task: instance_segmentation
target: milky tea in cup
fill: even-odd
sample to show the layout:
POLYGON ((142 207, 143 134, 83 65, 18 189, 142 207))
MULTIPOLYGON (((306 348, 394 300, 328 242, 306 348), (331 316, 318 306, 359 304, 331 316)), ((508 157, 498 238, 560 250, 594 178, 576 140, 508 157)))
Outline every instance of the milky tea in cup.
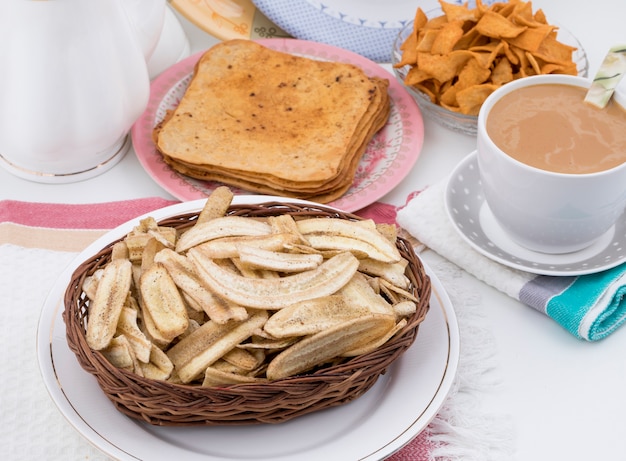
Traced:
POLYGON ((489 96, 482 106, 478 119, 477 146, 479 172, 487 205, 502 228, 515 242, 533 251, 556 254, 578 251, 590 245, 611 230, 626 208, 626 110, 613 101, 604 109, 594 108, 583 101, 590 81, 586 78, 564 75, 543 75, 523 78, 504 85, 489 96))

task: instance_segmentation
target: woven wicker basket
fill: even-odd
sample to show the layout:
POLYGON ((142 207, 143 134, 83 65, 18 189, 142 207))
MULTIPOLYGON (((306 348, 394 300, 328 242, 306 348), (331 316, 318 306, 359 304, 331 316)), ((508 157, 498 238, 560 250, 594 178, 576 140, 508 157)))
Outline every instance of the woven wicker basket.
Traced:
MULTIPOLYGON (((407 241, 398 237, 397 246, 404 258, 408 259, 407 275, 411 282, 411 291, 419 300, 416 312, 402 330, 383 346, 373 352, 352 358, 344 362, 306 374, 261 384, 239 384, 221 388, 206 388, 198 386, 176 384, 144 378, 113 366, 101 353, 92 351, 87 344, 85 337, 88 299, 81 288, 86 277, 109 262, 112 243, 81 264, 74 272, 64 298, 65 309, 63 315, 66 326, 68 343, 83 369, 95 376, 101 388, 118 410, 129 416, 155 425, 174 426, 207 425, 236 425, 283 422, 308 413, 343 404, 355 399, 367 391, 386 370, 415 340, 419 326, 428 311, 431 288, 429 277, 407 241)), ((340 212, 321 206, 309 206, 272 202, 259 205, 232 205, 229 214, 256 217, 284 214, 305 217, 332 217, 354 220, 361 219, 354 215, 340 212)), ((162 220, 160 225, 183 229, 194 224, 197 214, 191 213, 162 220)))

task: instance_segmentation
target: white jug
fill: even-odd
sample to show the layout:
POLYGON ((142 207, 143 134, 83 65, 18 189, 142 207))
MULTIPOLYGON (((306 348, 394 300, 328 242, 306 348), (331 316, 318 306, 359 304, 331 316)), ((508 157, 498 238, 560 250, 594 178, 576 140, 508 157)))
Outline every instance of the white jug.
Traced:
POLYGON ((125 155, 130 143, 128 133, 132 125, 145 109, 149 99, 150 85, 147 63, 159 39, 166 7, 165 0, 1 0, 0 5, 0 165, 15 175, 40 182, 71 182, 98 175, 113 166, 125 155))

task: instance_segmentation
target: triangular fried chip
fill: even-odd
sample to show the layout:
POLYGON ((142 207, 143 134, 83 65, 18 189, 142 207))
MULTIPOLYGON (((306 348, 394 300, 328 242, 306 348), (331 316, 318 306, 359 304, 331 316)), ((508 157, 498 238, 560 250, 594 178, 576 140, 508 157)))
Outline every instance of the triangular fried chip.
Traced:
POLYGON ((469 49, 473 47, 483 45, 482 43, 479 43, 483 37, 478 31, 475 27, 474 27, 469 30, 465 32, 463 36, 457 41, 455 48, 456 50, 469 49))
POLYGON ((459 73, 458 80, 455 86, 458 86, 460 90, 466 88, 483 83, 488 79, 491 74, 491 70, 489 68, 485 68, 477 59, 470 59, 459 73))
POLYGON ((491 81, 493 84, 500 85, 507 83, 511 81, 513 77, 512 67, 510 61, 503 55, 496 63, 494 67, 493 71, 491 75, 491 81))
POLYGON ((541 66, 542 74, 548 74, 552 73, 557 74, 578 75, 578 70, 576 64, 572 62, 565 62, 563 63, 548 63, 541 66))
POLYGON ((402 53, 402 57, 400 61, 394 66, 397 68, 402 67, 406 65, 410 65, 415 64, 416 60, 417 48, 417 37, 415 29, 404 41, 401 46, 402 53))
POLYGON ((429 74, 440 82, 444 82, 455 77, 465 64, 472 56, 471 52, 464 50, 453 51, 447 55, 442 56, 438 55, 433 55, 426 53, 418 53, 418 64, 420 68, 429 74))
POLYGON ((513 5, 513 9, 511 13, 507 16, 510 20, 519 25, 525 25, 530 26, 533 20, 532 6, 532 2, 520 2, 513 5))
POLYGON ((489 95, 499 87, 492 84, 481 84, 470 87, 458 92, 457 96, 457 100, 462 113, 466 114, 477 115, 482 104, 489 95))
POLYGON ((455 85, 450 85, 446 90, 441 93, 439 100, 442 105, 449 107, 454 107, 458 108, 458 104, 456 98, 457 92, 458 94, 459 87, 455 85))
POLYGON ((550 34, 555 27, 548 25, 544 25, 532 28, 528 28, 522 32, 522 33, 515 37, 506 40, 512 45, 531 52, 536 52, 544 41, 550 34))
POLYGON ((455 21, 449 22, 440 29, 433 42, 431 48, 431 53, 444 55, 450 53, 454 48, 459 39, 463 36, 464 32, 462 26, 463 22, 459 20, 455 21))
POLYGON ((502 41, 504 54, 512 65, 519 65, 520 62, 518 57, 513 51, 510 45, 506 41, 502 41))
POLYGON ((405 85, 414 86, 432 77, 432 76, 420 68, 418 67, 414 67, 409 70, 406 76, 404 81, 405 85))
POLYGON ((422 9, 418 7, 416 11, 416 13, 414 17, 413 24, 414 30, 419 30, 423 28, 427 23, 428 22, 428 18, 425 13, 422 9))
POLYGON ((419 52, 430 52, 432 48, 433 44, 437 38, 439 34, 439 29, 429 29, 421 31, 418 37, 417 50, 419 52))
POLYGON ((547 24, 548 22, 546 17, 545 14, 542 9, 540 9, 535 12, 534 17, 535 21, 542 24, 547 24))
POLYGON ((440 5, 448 21, 454 21, 458 20, 467 21, 473 21, 475 22, 478 18, 478 11, 475 9, 469 9, 466 4, 459 5, 445 2, 440 0, 440 5))
POLYGON ((489 9, 492 12, 494 12, 503 17, 506 18, 510 17, 514 12, 516 7, 520 2, 519 0, 510 0, 507 2, 499 2, 493 3, 489 9))
POLYGON ((522 33, 522 32, 528 28, 524 26, 517 26, 506 18, 496 13, 489 11, 487 11, 479 20, 476 26, 477 30, 483 35, 494 38, 510 38, 515 37, 522 33))
POLYGON ((558 63, 567 62, 572 60, 572 54, 576 49, 576 48, 562 43, 551 36, 548 36, 533 55, 540 58, 547 62, 558 63))

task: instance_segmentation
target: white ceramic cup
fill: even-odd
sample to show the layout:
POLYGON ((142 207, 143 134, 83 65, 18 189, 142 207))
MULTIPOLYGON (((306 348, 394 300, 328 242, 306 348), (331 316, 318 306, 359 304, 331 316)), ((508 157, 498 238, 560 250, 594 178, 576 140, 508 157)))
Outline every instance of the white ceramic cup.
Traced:
POLYGON ((565 84, 588 88, 591 82, 586 78, 564 75, 542 75, 523 78, 506 84, 491 94, 482 105, 478 118, 477 137, 478 164, 485 200, 496 220, 513 241, 531 250, 544 253, 559 254, 578 251, 588 246, 611 230, 624 211, 626 204, 626 163, 602 172, 583 174, 571 174, 552 172, 530 166, 514 159, 497 147, 487 134, 486 124, 492 107, 505 95, 522 87, 543 84, 565 84))

